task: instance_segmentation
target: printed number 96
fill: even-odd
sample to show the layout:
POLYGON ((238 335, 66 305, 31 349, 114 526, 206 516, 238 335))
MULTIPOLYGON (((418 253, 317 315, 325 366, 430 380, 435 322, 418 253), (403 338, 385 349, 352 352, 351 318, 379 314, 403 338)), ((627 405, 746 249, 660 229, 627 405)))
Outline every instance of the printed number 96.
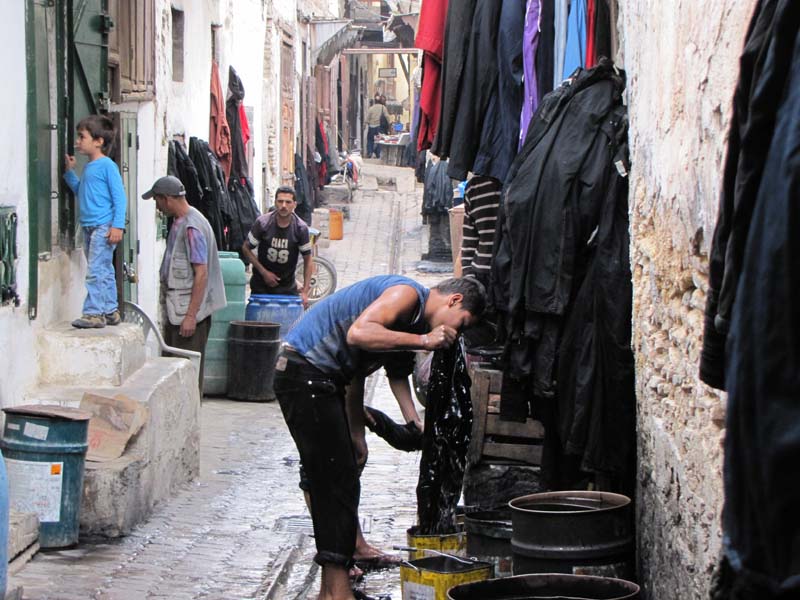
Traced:
POLYGON ((269 248, 267 253, 268 261, 282 264, 287 263, 289 259, 289 251, 284 249, 279 251, 273 248, 269 248))

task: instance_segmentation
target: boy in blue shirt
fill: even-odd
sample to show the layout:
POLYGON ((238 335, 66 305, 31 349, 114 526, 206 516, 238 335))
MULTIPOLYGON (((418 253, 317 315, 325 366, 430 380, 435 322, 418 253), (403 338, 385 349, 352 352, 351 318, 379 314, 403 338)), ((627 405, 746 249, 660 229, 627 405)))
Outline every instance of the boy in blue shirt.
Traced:
POLYGON ((74 173, 75 156, 66 155, 65 181, 78 198, 80 220, 84 236, 84 250, 87 262, 86 286, 87 294, 83 307, 83 315, 71 323, 75 328, 101 328, 107 325, 118 325, 121 320, 119 311, 113 257, 114 248, 122 240, 126 216, 126 197, 118 166, 105 154, 110 150, 115 135, 112 121, 107 117, 99 115, 91 115, 78 122, 75 147, 78 152, 87 156, 89 161, 84 168, 81 179, 74 173))

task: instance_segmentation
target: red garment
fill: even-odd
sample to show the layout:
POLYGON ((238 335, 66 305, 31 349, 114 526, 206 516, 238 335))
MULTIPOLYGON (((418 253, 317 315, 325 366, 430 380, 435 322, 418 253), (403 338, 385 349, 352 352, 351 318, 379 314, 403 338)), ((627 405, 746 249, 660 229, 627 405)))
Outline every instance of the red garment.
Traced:
POLYGON ((420 94, 420 118, 417 142, 418 150, 430 148, 438 128, 441 114, 441 67, 443 55, 444 38, 448 4, 448 0, 424 0, 421 7, 415 44, 417 48, 424 50, 423 61, 423 76, 420 94))
POLYGON ((415 47, 431 53, 441 61, 443 52, 444 34, 448 4, 448 0, 424 0, 420 9, 417 35, 415 41, 415 47))
POLYGON ((585 66, 586 69, 592 68, 596 62, 596 46, 595 42, 596 14, 596 0, 588 0, 587 11, 586 49, 585 66))
POLYGON ((239 112, 241 127, 242 141, 244 146, 246 146, 250 138, 250 129, 244 106, 244 105, 240 103, 238 109, 239 107, 239 112))
POLYGON ((420 105, 420 118, 417 145, 418 152, 431 147, 439 124, 441 113, 441 95, 442 91, 441 80, 441 63, 433 56, 426 51, 423 56, 423 78, 419 101, 420 105))
POLYGON ((219 74, 219 68, 217 62, 212 60, 211 79, 211 88, 210 92, 211 102, 210 113, 209 146, 216 155, 226 173, 230 173, 231 163, 231 132, 226 116, 225 98, 222 92, 219 74))

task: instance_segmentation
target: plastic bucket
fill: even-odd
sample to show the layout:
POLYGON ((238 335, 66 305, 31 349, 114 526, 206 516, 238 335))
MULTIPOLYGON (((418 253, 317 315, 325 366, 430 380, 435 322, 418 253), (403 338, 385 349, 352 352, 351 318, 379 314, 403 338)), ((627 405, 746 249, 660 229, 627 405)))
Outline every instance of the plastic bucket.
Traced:
POLYGON ((58 548, 77 544, 79 534, 79 517, 83 486, 85 460, 90 414, 78 409, 46 405, 30 405, 4 409, 6 420, 1 444, 8 475, 10 506, 20 512, 35 512, 40 520, 39 545, 43 548, 58 548))
POLYGON ((343 214, 340 210, 334 209, 330 209, 329 226, 329 240, 343 240, 343 214))
POLYGON ((401 564, 400 572, 402 599, 416 599, 447 600, 447 591, 454 586, 467 583, 486 580, 492 577, 492 565, 488 563, 447 556, 434 556, 405 562, 401 564))
POLYGON ((283 338, 304 314, 302 300, 299 296, 287 295, 277 295, 251 294, 245 312, 245 320, 279 324, 280 328, 279 337, 283 338))
POLYGON ((580 600, 631 600, 638 599, 640 590, 639 586, 631 582, 614 578, 560 574, 541 574, 537 575, 526 575, 459 585, 449 590, 447 598, 453 600, 557 600, 561 599, 580 600))
POLYGON ((227 396, 232 399, 252 401, 271 401, 276 398, 273 389, 274 369, 281 343, 279 336, 280 324, 245 321, 233 321, 230 325, 230 333, 228 343, 228 379, 227 396))

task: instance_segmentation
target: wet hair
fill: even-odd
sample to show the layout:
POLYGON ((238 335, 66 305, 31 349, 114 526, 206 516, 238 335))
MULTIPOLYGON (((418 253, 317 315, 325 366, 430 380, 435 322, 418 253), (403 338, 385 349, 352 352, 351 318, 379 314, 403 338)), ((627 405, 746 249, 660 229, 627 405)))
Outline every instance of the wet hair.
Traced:
POLYGON ((107 155, 112 149, 115 137, 115 132, 113 122, 108 116, 93 114, 82 119, 76 126, 76 131, 84 130, 94 139, 102 139, 103 143, 102 152, 107 155))
POLYGON ((485 310, 487 302, 486 291, 482 283, 471 277, 463 277, 446 279, 432 288, 445 295, 453 294, 457 293, 462 295, 462 308, 468 311, 475 317, 480 317, 485 310))
POLYGON ((275 200, 277 201, 279 194, 289 194, 293 197, 291 198, 296 201, 296 193, 294 188, 290 186, 284 186, 286 185, 278 187, 275 193, 275 200))

